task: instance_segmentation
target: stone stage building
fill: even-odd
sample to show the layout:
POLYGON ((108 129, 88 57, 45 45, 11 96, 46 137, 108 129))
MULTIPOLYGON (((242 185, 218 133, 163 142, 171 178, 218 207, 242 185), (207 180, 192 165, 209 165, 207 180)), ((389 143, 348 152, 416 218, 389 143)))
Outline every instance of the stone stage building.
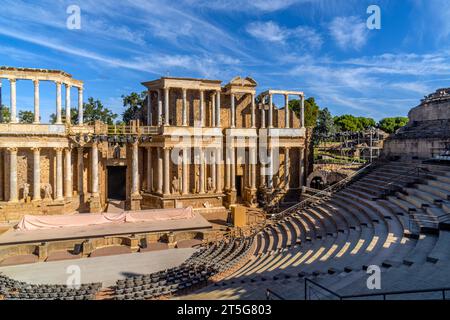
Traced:
POLYGON ((123 126, 109 126, 101 122, 85 123, 83 117, 83 83, 63 71, 0 67, 0 79, 9 79, 11 92, 10 110, 11 116, 10 123, 0 123, 0 221, 16 221, 24 214, 55 214, 81 212, 100 212, 105 210, 109 199, 125 200, 128 209, 191 207, 204 214, 223 212, 232 204, 240 203, 255 207, 259 188, 279 195, 279 201, 288 194, 298 199, 306 177, 305 164, 309 155, 306 149, 307 131, 304 126, 304 92, 269 90, 259 95, 261 103, 256 103, 256 83, 253 79, 237 77, 223 87, 220 80, 213 80, 167 77, 143 83, 148 92, 143 119, 123 126), (34 82, 34 122, 30 124, 18 123, 16 105, 16 81, 29 80, 34 82), (45 124, 40 121, 39 83, 43 81, 55 82, 56 94, 56 124, 45 124), (286 107, 276 108, 273 103, 274 95, 283 95, 286 106, 291 95, 302 100, 300 117, 286 107), (71 123, 71 93, 75 89, 78 95, 78 122, 71 123), (63 86, 65 97, 64 115, 62 104, 63 86))

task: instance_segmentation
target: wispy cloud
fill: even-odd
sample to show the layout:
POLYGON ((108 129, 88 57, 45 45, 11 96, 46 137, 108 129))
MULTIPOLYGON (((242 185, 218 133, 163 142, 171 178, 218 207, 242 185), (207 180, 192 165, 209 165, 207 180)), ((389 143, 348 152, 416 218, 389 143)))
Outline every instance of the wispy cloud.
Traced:
POLYGON ((349 17, 337 17, 333 19, 329 25, 329 31, 331 35, 334 39, 339 47, 344 50, 353 49, 359 50, 365 45, 368 39, 369 35, 368 30, 364 21, 354 15, 349 17))

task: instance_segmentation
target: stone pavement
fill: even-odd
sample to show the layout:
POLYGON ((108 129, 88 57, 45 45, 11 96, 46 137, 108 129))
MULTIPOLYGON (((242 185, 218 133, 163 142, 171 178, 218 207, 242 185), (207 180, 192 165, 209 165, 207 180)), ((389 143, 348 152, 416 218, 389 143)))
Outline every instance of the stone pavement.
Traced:
POLYGON ((65 284, 68 276, 67 271, 69 266, 79 266, 81 271, 81 283, 102 282, 105 287, 113 285, 118 279, 137 274, 147 274, 155 272, 180 265, 184 261, 194 253, 196 249, 188 248, 174 249, 141 253, 124 254, 115 256, 79 259, 75 260, 50 262, 39 263, 28 265, 1 267, 0 272, 12 278, 21 281, 25 281, 34 284, 65 284))

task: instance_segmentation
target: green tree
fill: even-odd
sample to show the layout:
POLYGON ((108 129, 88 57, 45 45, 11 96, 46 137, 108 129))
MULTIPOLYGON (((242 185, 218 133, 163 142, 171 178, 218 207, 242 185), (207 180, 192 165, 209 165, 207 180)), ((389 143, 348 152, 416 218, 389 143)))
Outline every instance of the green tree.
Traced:
POLYGON ((34 122, 34 112, 30 111, 21 111, 23 110, 19 111, 19 122, 21 123, 25 123, 30 124, 34 122))
POLYGON ((369 128, 370 127, 375 127, 376 123, 374 119, 365 117, 356 117, 352 115, 346 114, 347 115, 337 116, 334 119, 335 125, 336 125, 339 131, 346 131, 357 132, 362 131, 369 128))
POLYGON ((327 108, 323 108, 325 109, 319 111, 318 115, 316 129, 315 127, 314 134, 314 139, 316 143, 320 142, 320 141, 336 134, 336 127, 334 123, 333 118, 331 114, 327 108))
POLYGON ((3 121, 3 123, 8 123, 10 120, 10 112, 9 108, 3 105, 1 107, 1 118, 3 121))
POLYGON ((128 123, 132 120, 142 120, 143 116, 142 111, 144 107, 145 100, 147 96, 147 92, 145 91, 139 94, 134 92, 128 95, 122 95, 123 102, 123 106, 126 108, 122 116, 124 123, 128 123))
POLYGON ((392 117, 390 118, 385 118, 379 121, 378 126, 380 129, 388 133, 393 133, 397 131, 400 128, 404 126, 408 123, 409 119, 406 117, 392 117))
MULTIPOLYGON (((316 125, 319 112, 320 108, 316 103, 314 97, 309 97, 311 98, 306 99, 304 104, 305 110, 305 126, 308 127, 315 127, 316 125)), ((300 100, 296 99, 294 100, 290 100, 289 103, 289 108, 295 112, 298 117, 300 116, 301 102, 300 100)))
MULTIPOLYGON (((103 122, 107 124, 113 124, 118 115, 114 113, 103 105, 103 104, 100 100, 96 100, 92 97, 88 98, 88 102, 83 104, 84 109, 83 112, 83 118, 85 123, 92 123, 98 120, 103 122)), ((73 124, 78 124, 78 110, 75 108, 71 108, 71 120, 73 124)), ((56 115, 51 113, 50 118, 50 122, 55 124, 56 120, 56 115)))

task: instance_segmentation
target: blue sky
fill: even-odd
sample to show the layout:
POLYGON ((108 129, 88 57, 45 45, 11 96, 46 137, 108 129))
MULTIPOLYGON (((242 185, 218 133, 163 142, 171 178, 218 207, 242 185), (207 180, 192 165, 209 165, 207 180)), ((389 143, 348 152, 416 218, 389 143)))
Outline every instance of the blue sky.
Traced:
MULTIPOLYGON (((125 0, 121 1, 99 0, 68 1, 58 0, 25 1, 15 0, 0 0, 0 65, 41 68, 60 69, 85 82, 85 99, 90 96, 100 99, 116 113, 122 114, 121 95, 145 89, 139 83, 168 75, 220 79, 225 83, 237 75, 254 77, 261 91, 269 88, 303 90, 307 96, 314 96, 321 107, 327 107, 336 115, 348 113, 379 119, 388 116, 406 115, 409 109, 417 105, 422 97, 438 88, 450 86, 450 2, 446 0, 339 0, 233 0, 125 0), (382 30, 366 29, 367 7, 376 3, 381 8, 382 30), (67 7, 74 4, 81 7, 81 30, 66 29, 67 7)), ((55 85, 42 83, 41 88, 41 113, 45 121, 54 110, 55 85)), ((18 109, 33 110, 33 84, 22 80, 18 85, 18 109)), ((3 80, 3 99, 6 105, 9 100, 9 83, 3 80)), ((76 105, 76 95, 74 90, 72 104, 76 105)))

